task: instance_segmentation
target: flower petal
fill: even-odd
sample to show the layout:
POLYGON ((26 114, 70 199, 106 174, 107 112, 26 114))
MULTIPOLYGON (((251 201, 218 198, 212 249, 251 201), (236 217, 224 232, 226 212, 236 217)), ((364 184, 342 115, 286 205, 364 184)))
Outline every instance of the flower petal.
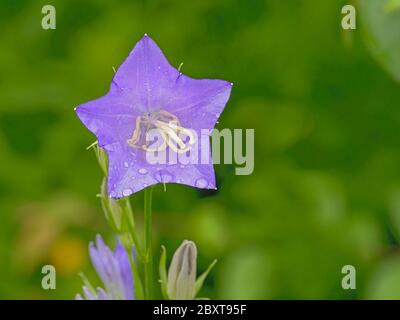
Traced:
POLYGON ((138 106, 144 107, 149 111, 156 110, 163 107, 167 101, 173 97, 172 89, 176 80, 179 75, 179 71, 171 66, 158 46, 151 38, 145 35, 137 44, 115 74, 113 82, 123 89, 138 106))
POLYGON ((85 285, 83 288, 84 295, 87 301, 88 300, 97 300, 97 299, 96 295, 91 292, 85 285))
POLYGON ((177 81, 174 90, 174 99, 170 101, 163 107, 169 112, 177 116, 180 121, 182 126, 188 128, 196 130, 199 135, 201 129, 213 129, 226 104, 229 99, 232 87, 231 83, 222 80, 210 79, 194 79, 182 74, 177 81))
MULTIPOLYGON (((128 147, 116 144, 111 146, 113 150, 106 148, 109 156, 108 194, 113 198, 121 198, 137 192, 151 185, 162 183, 176 183, 206 189, 216 189, 215 175, 210 152, 208 155, 207 164, 188 164, 184 165, 179 163, 175 164, 161 165, 151 165, 140 153, 135 157, 132 156, 132 150, 128 147)), ((208 145, 205 149, 209 149, 209 140, 208 135, 203 143, 208 145)))
POLYGON ((98 289, 97 287, 97 292, 98 300, 111 300, 107 293, 106 293, 104 289, 99 287, 98 289))
POLYGON ((133 133, 135 126, 135 120, 140 111, 132 107, 123 96, 123 94, 113 94, 109 93, 101 98, 85 103, 77 107, 75 110, 79 118, 90 131, 96 135, 100 146, 104 146, 110 144, 121 141, 126 141, 133 133))
POLYGON ((133 300, 134 298, 134 285, 129 257, 126 251, 123 247, 121 243, 118 241, 118 243, 114 253, 115 257, 118 262, 119 266, 119 270, 122 278, 123 288, 123 289, 125 293, 125 298, 128 300, 133 300))

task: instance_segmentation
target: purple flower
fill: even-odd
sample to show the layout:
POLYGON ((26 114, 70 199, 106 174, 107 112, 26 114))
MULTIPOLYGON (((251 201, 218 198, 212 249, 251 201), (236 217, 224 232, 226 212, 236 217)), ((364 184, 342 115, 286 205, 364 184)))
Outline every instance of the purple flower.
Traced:
POLYGON ((155 42, 145 35, 136 45, 128 57, 119 68, 112 81, 109 92, 104 96, 76 107, 77 115, 87 128, 96 135, 99 145, 105 149, 109 157, 108 178, 108 192, 111 198, 122 198, 151 185, 159 183, 178 183, 196 187, 209 189, 216 188, 215 175, 211 157, 209 132, 213 129, 230 96, 232 84, 223 80, 192 79, 171 66, 155 42), (200 161, 183 164, 178 161, 159 164, 149 163, 146 152, 167 152, 178 155, 193 152, 195 146, 205 153, 200 161), (160 135, 152 141, 159 144, 155 147, 146 139, 153 129, 160 135))
MULTIPOLYGON (((134 285, 130 261, 128 254, 119 241, 114 252, 113 253, 109 247, 107 247, 100 235, 97 235, 96 240, 96 245, 90 242, 89 251, 92 263, 95 268, 106 289, 98 288, 95 291, 88 282, 83 288, 84 295, 87 300, 134 300, 134 285)), ((78 294, 76 297, 77 300, 83 300, 82 296, 78 294)))

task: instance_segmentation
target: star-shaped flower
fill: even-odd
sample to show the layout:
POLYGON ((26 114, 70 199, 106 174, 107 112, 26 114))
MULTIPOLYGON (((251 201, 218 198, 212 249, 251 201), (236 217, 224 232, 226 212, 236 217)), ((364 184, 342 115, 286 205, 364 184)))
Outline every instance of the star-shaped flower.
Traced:
POLYGON ((108 154, 109 163, 108 172, 108 192, 111 198, 120 198, 139 191, 148 186, 159 183, 178 183, 200 188, 211 189, 216 188, 215 175, 211 156, 209 134, 204 133, 213 129, 230 96, 232 83, 220 80, 198 79, 190 78, 171 66, 155 42, 145 35, 137 44, 115 74, 108 93, 100 98, 81 105, 76 108, 77 115, 87 128, 96 135, 100 147, 104 148, 108 154), (149 163, 148 152, 175 154, 179 155, 192 152, 196 146, 198 153, 202 153, 201 160, 183 164, 178 161, 169 161, 165 163, 149 163), (156 147, 148 142, 147 138, 153 129, 159 134, 156 147))

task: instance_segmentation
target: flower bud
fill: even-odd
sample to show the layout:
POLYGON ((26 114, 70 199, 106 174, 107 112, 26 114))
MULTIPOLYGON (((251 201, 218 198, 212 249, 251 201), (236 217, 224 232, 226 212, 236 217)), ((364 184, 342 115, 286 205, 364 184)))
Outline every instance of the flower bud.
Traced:
POLYGON ((113 230, 118 233, 121 232, 123 215, 123 211, 120 205, 117 200, 108 197, 107 188, 106 178, 104 178, 101 188, 101 194, 100 196, 103 209, 107 221, 113 230))
POLYGON ((97 140, 94 142, 85 149, 88 150, 93 148, 94 151, 99 164, 105 176, 109 175, 108 174, 107 165, 108 167, 108 157, 106 152, 103 148, 98 145, 98 141, 97 140))
POLYGON ((97 145, 96 151, 96 155, 100 166, 103 171, 103 172, 107 177, 108 173, 107 166, 108 158, 106 153, 104 149, 98 146, 97 145))
POLYGON ((167 290, 169 299, 176 300, 190 300, 194 299, 196 294, 195 290, 197 255, 197 249, 195 243, 191 241, 184 240, 180 247, 176 251, 173 257, 168 273, 167 290))

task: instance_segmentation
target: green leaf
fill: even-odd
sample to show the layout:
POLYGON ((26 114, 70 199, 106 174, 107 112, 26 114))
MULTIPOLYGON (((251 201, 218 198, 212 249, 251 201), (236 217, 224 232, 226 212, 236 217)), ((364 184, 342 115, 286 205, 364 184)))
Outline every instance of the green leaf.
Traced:
POLYGON ((161 285, 161 289, 164 299, 169 300, 168 294, 167 291, 167 280, 166 261, 167 255, 165 246, 162 246, 162 251, 159 263, 159 267, 160 279, 159 281, 161 285))
POLYGON ((215 259, 209 266, 205 272, 201 275, 200 275, 196 281, 195 286, 195 295, 199 294, 198 293, 201 289, 206 278, 211 270, 217 262, 217 259, 215 259))

